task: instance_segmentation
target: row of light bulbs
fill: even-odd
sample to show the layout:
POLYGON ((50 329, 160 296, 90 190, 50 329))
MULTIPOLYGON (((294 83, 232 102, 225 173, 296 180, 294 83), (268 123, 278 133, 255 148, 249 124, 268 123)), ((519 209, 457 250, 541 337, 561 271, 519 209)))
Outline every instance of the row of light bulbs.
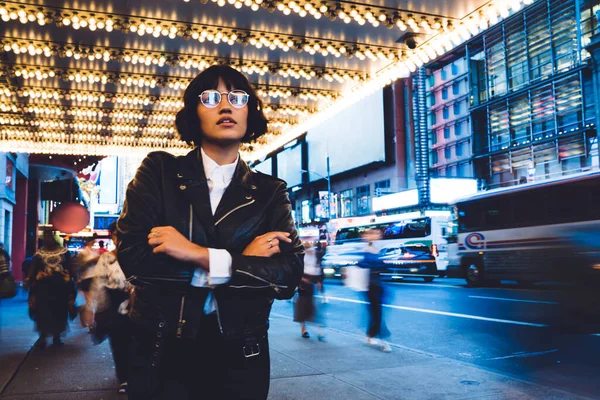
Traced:
MULTIPOLYGON (((170 96, 163 96, 159 97, 139 95, 127 96, 114 93, 86 91, 68 91, 60 89, 48 89, 28 87, 21 88, 13 93, 8 88, 0 87, 0 96, 10 97, 14 95, 23 98, 29 98, 33 100, 52 100, 57 101, 66 100, 81 103, 111 103, 129 106, 151 106, 167 108, 167 112, 152 111, 148 118, 169 121, 175 121, 176 112, 183 107, 183 102, 176 97, 170 96)), ((267 104, 262 108, 267 117, 280 115, 284 117, 289 116, 306 117, 317 111, 317 109, 301 106, 291 106, 267 104)), ((69 107, 80 115, 92 113, 92 116, 108 112, 103 110, 69 107)), ((126 118, 129 116, 113 113, 134 113, 139 110, 123 109, 111 109, 112 114, 108 116, 112 118, 122 117, 126 118)), ((38 105, 38 108, 50 107, 47 105, 38 105)))
POLYGON ((366 78, 364 73, 354 70, 340 70, 333 68, 292 64, 277 64, 267 61, 256 61, 234 60, 223 57, 198 56, 190 54, 167 53, 150 50, 127 49, 69 44, 60 44, 37 40, 36 41, 16 38, 2 38, 0 42, 6 52, 12 52, 16 54, 28 54, 32 56, 43 55, 49 58, 56 56, 63 58, 72 58, 76 60, 85 58, 91 61, 100 60, 107 62, 114 60, 121 62, 150 66, 155 65, 160 67, 167 65, 189 69, 193 68, 201 71, 213 65, 226 64, 249 75, 256 74, 262 76, 266 74, 279 75, 285 78, 303 79, 309 81, 313 79, 324 79, 330 82, 344 83, 350 81, 358 82, 366 78))
POLYGON ((141 36, 151 35, 157 38, 162 36, 174 39, 179 36, 185 39, 193 39, 201 42, 226 43, 232 46, 237 43, 244 45, 249 44, 259 49, 264 47, 273 50, 281 49, 285 52, 294 49, 299 52, 307 52, 312 55, 319 53, 324 56, 332 55, 336 57, 345 56, 350 57, 355 56, 362 60, 368 58, 374 61, 379 59, 388 60, 394 60, 398 59, 396 49, 392 47, 374 46, 364 43, 348 42, 315 38, 272 32, 263 32, 238 29, 222 26, 208 26, 199 24, 183 23, 179 21, 135 16, 115 16, 104 12, 81 10, 76 11, 55 7, 42 6, 38 7, 28 7, 15 2, 4 2, 0 7, 0 19, 6 22, 13 20, 18 20, 24 24, 36 22, 42 26, 48 23, 55 23, 58 27, 69 26, 74 29, 105 30, 109 32, 116 29, 126 33, 136 33, 141 36))
POLYGON ((103 143, 109 145, 113 143, 127 143, 150 144, 169 143, 172 145, 178 145, 183 144, 187 147, 186 143, 174 137, 158 136, 128 135, 110 135, 106 134, 73 132, 69 133, 63 130, 55 130, 51 129, 32 131, 28 129, 4 127, 0 129, 0 140, 5 141, 15 140, 50 139, 55 140, 58 142, 74 144, 87 143, 103 143))
POLYGON ((25 87, 15 92, 17 96, 33 99, 50 100, 64 100, 76 102, 93 103, 110 103, 128 106, 149 106, 160 107, 172 110, 178 110, 182 108, 184 104, 178 97, 170 96, 161 96, 159 97, 150 95, 122 94, 96 91, 74 90, 49 89, 34 87, 25 87))
MULTIPOLYGON (((349 25, 352 21, 362 26, 368 22, 374 27, 384 26, 390 29, 396 26, 402 31, 406 31, 410 27, 414 32, 434 33, 451 25, 451 20, 421 15, 407 14, 403 16, 399 11, 375 5, 366 5, 353 3, 349 6, 340 1, 335 2, 325 1, 287 0, 209 0, 222 7, 228 4, 240 9, 245 6, 257 12, 261 7, 272 13, 277 10, 285 15, 296 14, 303 18, 309 15, 318 20, 324 17, 328 18, 332 21, 338 19, 349 25)), ((200 2, 206 4, 208 0, 200 0, 200 2)), ((186 3, 191 0, 182 0, 186 3)))
MULTIPOLYGON (((26 80, 30 79, 45 80, 57 77, 67 81, 79 83, 83 82, 107 84, 107 83, 120 84, 128 87, 133 86, 154 88, 158 85, 162 87, 167 87, 177 90, 186 88, 192 78, 184 78, 164 77, 156 78, 151 75, 135 74, 126 73, 126 74, 88 70, 75 70, 67 68, 47 68, 34 66, 14 64, 5 68, 4 73, 10 76, 21 77, 26 80)), ((318 89, 296 88, 294 90, 286 89, 277 89, 264 85, 260 85, 256 94, 264 98, 288 98, 292 96, 297 97, 303 100, 322 101, 330 101, 338 95, 336 91, 318 89)))
POLYGON ((95 123, 87 121, 75 121, 53 120, 25 120, 22 118, 8 118, 0 116, 0 120, 4 125, 21 126, 30 126, 34 128, 51 129, 69 129, 78 131, 107 132, 123 132, 134 133, 143 132, 151 134, 174 134, 175 132, 173 125, 166 126, 162 125, 151 125, 141 126, 133 124, 109 124, 95 123))

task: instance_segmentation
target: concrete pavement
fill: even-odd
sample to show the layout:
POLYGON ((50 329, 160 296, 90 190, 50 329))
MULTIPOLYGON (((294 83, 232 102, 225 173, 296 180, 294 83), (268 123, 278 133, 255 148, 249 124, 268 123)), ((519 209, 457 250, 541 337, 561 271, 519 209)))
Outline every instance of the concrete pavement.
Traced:
MULTIPOLYGON (((310 399, 319 398, 335 400, 364 399, 569 399, 583 399, 561 391, 525 382, 465 363, 397 346, 388 355, 364 344, 362 337, 332 329, 327 330, 327 343, 319 342, 316 338, 304 339, 300 337, 298 325, 286 315, 273 314, 270 335, 272 362, 272 379, 269 399, 310 399)), ((108 343, 97 346, 92 345, 88 334, 74 323, 62 347, 49 347, 42 351, 30 350, 36 339, 27 312, 26 297, 21 293, 16 299, 0 301, 0 399, 65 400, 74 399, 123 399, 127 397, 116 393, 117 384, 108 343)))

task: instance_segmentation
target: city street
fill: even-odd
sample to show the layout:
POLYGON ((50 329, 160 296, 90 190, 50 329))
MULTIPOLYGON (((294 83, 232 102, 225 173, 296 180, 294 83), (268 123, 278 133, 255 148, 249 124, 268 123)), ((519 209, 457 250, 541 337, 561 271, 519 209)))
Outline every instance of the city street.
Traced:
MULTIPOLYGON (((600 345, 600 323, 587 314, 573 299, 576 293, 573 289, 550 285, 524 289, 514 284, 506 284, 492 288, 467 288, 462 279, 437 279, 431 284, 415 279, 407 279, 403 282, 388 283, 384 316, 391 334, 391 345, 474 364, 480 367, 526 381, 564 390, 574 394, 595 397, 600 396, 597 380, 600 369, 598 361, 600 345)), ((325 289, 329 301, 324 308, 329 329, 363 336, 366 313, 363 293, 358 293, 346 288, 337 280, 329 280, 325 289)), ((273 309, 274 315, 292 316, 292 304, 288 302, 276 302, 273 309)), ((442 382, 448 371, 432 370, 442 382)), ((587 296, 578 300, 589 301, 587 296)))

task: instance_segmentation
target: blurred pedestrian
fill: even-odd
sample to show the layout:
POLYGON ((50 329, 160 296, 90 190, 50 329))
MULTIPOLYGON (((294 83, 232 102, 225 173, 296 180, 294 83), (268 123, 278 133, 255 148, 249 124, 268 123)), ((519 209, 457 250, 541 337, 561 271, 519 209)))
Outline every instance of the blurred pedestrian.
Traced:
POLYGON ((366 342, 368 345, 380 348, 384 352, 391 352, 391 346, 384 340, 391 335, 383 318, 383 309, 382 305, 384 296, 384 287, 381 281, 381 266, 379 254, 380 250, 373 242, 382 239, 382 232, 377 229, 369 229, 363 233, 362 240, 366 243, 362 260, 359 263, 359 267, 370 269, 368 288, 366 295, 368 302, 369 320, 368 324, 366 342))
POLYGON ((298 294, 296 297, 294 305, 294 321, 300 323, 302 338, 310 338, 310 335, 306 328, 306 322, 312 322, 318 324, 318 338, 321 342, 325 340, 324 331, 324 317, 315 300, 315 290, 322 292, 324 278, 319 256, 319 249, 314 241, 305 241, 304 273, 298 288, 298 294))
POLYGON ((182 139, 197 147, 185 156, 175 157, 165 152, 153 152, 146 157, 127 189, 123 210, 118 222, 118 259, 123 270, 135 286, 130 315, 133 327, 133 354, 128 393, 129 399, 267 399, 270 381, 270 362, 268 336, 269 316, 274 299, 291 299, 302 276, 303 249, 295 228, 285 182, 265 174, 252 171, 239 155, 241 142, 249 142, 265 133, 267 126, 260 98, 243 74, 229 66, 217 65, 206 69, 190 82, 183 96, 184 108, 177 113, 176 125, 182 139))
POLYGON ((85 299, 85 304, 80 311, 80 319, 82 327, 88 327, 90 333, 92 333, 94 328, 94 318, 93 309, 91 305, 90 291, 92 282, 95 275, 95 268, 100 255, 93 247, 96 239, 95 237, 91 237, 85 242, 85 246, 77 255, 75 264, 77 273, 77 280, 79 289, 82 293, 85 299))
POLYGON ((46 348, 46 337, 49 335, 53 337, 53 344, 62 345, 61 335, 67 330, 69 315, 72 319, 76 316, 75 301, 77 292, 72 271, 72 256, 58 241, 52 231, 44 231, 43 247, 35 255, 25 285, 30 288, 29 297, 29 314, 35 323, 36 329, 39 333, 38 348, 46 348))
MULTIPOLYGON (((116 249, 101 255, 96 264, 89 294, 90 302, 92 306, 95 324, 93 336, 96 345, 108 338, 111 347, 117 378, 120 384, 119 393, 127 393, 127 388, 129 365, 129 349, 131 345, 131 336, 128 324, 128 309, 130 286, 117 260, 116 249)), ((110 225, 109 230, 114 243, 116 241, 116 221, 110 225)))

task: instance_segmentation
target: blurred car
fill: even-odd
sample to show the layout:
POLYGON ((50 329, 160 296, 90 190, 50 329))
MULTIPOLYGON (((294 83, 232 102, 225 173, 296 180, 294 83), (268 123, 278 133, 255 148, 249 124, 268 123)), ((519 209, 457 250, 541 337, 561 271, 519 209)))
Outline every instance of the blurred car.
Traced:
POLYGON ((436 260, 431 250, 428 246, 419 244, 407 244, 384 248, 380 251, 379 258, 382 268, 382 275, 387 275, 393 278, 406 277, 421 277, 427 282, 432 282, 434 278, 440 276, 436 266, 436 260))
POLYGON ((329 252, 324 255, 321 261, 321 263, 325 277, 342 277, 342 268, 350 266, 357 265, 360 260, 362 260, 363 256, 361 252, 355 251, 347 252, 339 252, 333 253, 329 252))

